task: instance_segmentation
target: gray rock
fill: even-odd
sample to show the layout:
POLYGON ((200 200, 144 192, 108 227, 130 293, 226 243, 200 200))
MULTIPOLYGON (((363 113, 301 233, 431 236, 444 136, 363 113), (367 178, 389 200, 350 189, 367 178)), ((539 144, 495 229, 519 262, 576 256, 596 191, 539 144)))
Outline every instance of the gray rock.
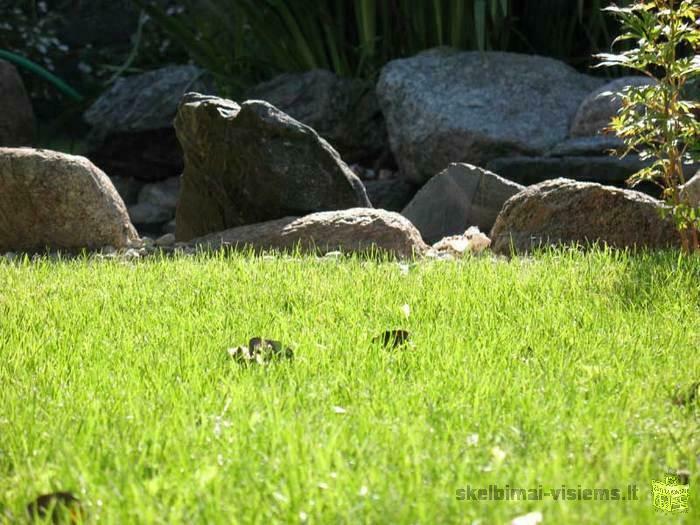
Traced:
POLYGON ((176 230, 176 222, 174 218, 173 220, 169 221, 161 227, 161 232, 162 234, 166 234, 170 233, 175 234, 176 230))
POLYGON ((468 164, 454 163, 426 183, 401 213, 419 229, 425 241, 432 244, 443 238, 462 234, 471 226, 477 226, 480 230, 489 231, 493 225, 505 201, 523 189, 524 187, 483 169, 468 164))
POLYGON ((203 70, 186 64, 185 66, 170 66, 140 74, 120 78, 92 104, 83 117, 92 127, 94 133, 101 136, 117 133, 130 133, 171 128, 180 100, 185 93, 198 89, 205 91, 211 89, 205 79, 203 70))
POLYGON ((541 155, 566 138, 571 121, 582 99, 600 84, 600 80, 580 73, 561 62, 546 57, 497 52, 457 52, 451 49, 439 48, 409 58, 391 61, 383 68, 377 87, 377 93, 386 118, 391 148, 403 173, 420 185, 454 161, 483 166, 491 159, 513 155, 541 155))
POLYGON ((591 183, 562 179, 555 179, 531 186, 511 198, 506 202, 491 231, 492 249, 497 254, 510 255, 511 245, 516 253, 526 253, 534 249, 548 245, 573 244, 587 245, 598 242, 617 248, 640 248, 659 249, 679 246, 679 236, 672 221, 660 217, 662 202, 639 192, 591 183))
POLYGON ((167 246, 171 246, 175 244, 175 235, 172 233, 167 233, 155 240, 155 245, 161 247, 167 246))
POLYGON ((37 150, 29 148, 0 148, 0 252, 9 250, 22 251, 94 249, 107 245, 125 247, 136 241, 138 237, 129 219, 125 206, 108 177, 85 158, 46 150, 37 150))
POLYGON ((622 151, 624 147, 623 141, 614 135, 596 135, 570 138, 558 144, 553 148, 547 152, 547 156, 558 157, 567 157, 598 156, 609 155, 609 151, 622 151))
MULTIPOLYGON (((594 182, 626 188, 629 177, 641 169, 649 165, 649 162, 641 161, 638 156, 631 154, 624 158, 610 156, 520 157, 497 159, 488 163, 486 168, 508 179, 524 185, 529 185, 556 178, 563 178, 581 181, 594 182)), ((660 195, 659 187, 652 183, 646 182, 639 185, 637 189, 656 197, 660 195)), ((683 167, 688 177, 699 168, 695 165, 683 167)))
POLYGON ((213 93, 213 88, 201 70, 193 66, 170 66, 145 73, 121 78, 113 86, 100 96, 86 112, 84 118, 92 127, 89 143, 89 158, 112 176, 133 177, 147 181, 155 181, 179 175, 183 167, 182 156, 172 124, 181 98, 187 91, 194 90, 209 93, 213 93))
POLYGON ((400 212, 411 200, 418 190, 418 186, 399 176, 400 177, 385 178, 378 180, 373 180, 364 182, 368 197, 373 207, 393 211, 400 212))
POLYGON ((139 192, 138 199, 138 203, 146 203, 173 210, 173 216, 177 204, 180 188, 180 176, 172 177, 162 181, 153 183, 145 184, 139 192))
POLYGON ((185 165, 176 217, 178 240, 185 240, 238 226, 257 223, 289 216, 300 216, 319 211, 371 206, 362 183, 341 159, 336 151, 311 128, 300 123, 266 102, 250 100, 239 105, 232 101, 190 93, 183 98, 175 123, 177 134, 185 154, 185 165))
POLYGON ((572 122, 570 133, 571 137, 592 136, 602 133, 622 106, 620 94, 626 87, 633 86, 637 87, 652 84, 654 80, 641 76, 628 76, 609 82, 590 93, 581 103, 572 122))
POLYGON ((374 85, 363 80, 340 77, 329 71, 317 69, 308 72, 283 74, 253 88, 247 95, 249 99, 258 99, 266 101, 300 122, 313 128, 337 150, 345 161, 351 163, 358 162, 370 166, 388 147, 385 122, 379 107, 374 85))
POLYGON ((700 207, 700 171, 699 171, 682 186, 681 187, 681 197, 689 202, 691 206, 700 207))
POLYGON ((508 179, 524 185, 529 185, 557 178, 563 178, 581 181, 596 182, 603 184, 622 186, 626 186, 626 180, 633 174, 647 165, 637 157, 631 156, 621 159, 612 156, 538 157, 528 157, 521 156, 515 157, 496 159, 487 164, 487 169, 497 173, 508 179))
POLYGON ((128 207, 128 212, 132 222, 140 230, 148 231, 150 232, 154 231, 154 225, 159 230, 162 225, 172 219, 174 211, 172 208, 168 208, 148 203, 139 203, 128 207))
POLYGON ((424 254, 429 248, 422 240, 418 231, 409 221, 397 213, 371 208, 356 208, 343 210, 315 213, 300 218, 288 217, 262 223, 238 227, 195 239, 191 242, 197 246, 216 249, 226 245, 240 249, 251 248, 257 251, 271 250, 292 251, 298 248, 303 252, 322 254, 338 250, 347 253, 361 253, 377 250, 398 257, 410 257, 424 254))
POLYGON ((22 80, 14 66, 8 62, 0 59, 0 146, 14 147, 31 145, 34 137, 34 116, 30 100, 26 92, 22 80))
POLYGON ((129 206, 138 202, 138 195, 144 185, 144 182, 133 177, 110 176, 110 180, 126 205, 129 206))

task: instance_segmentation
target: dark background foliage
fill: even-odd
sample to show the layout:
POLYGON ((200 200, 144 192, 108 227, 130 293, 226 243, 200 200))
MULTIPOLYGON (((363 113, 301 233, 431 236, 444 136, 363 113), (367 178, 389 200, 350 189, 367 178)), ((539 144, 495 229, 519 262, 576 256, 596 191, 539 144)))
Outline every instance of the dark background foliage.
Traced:
POLYGON ((592 55, 610 48, 611 36, 617 32, 614 21, 600 12, 608 0, 322 0, 311 2, 307 0, 0 0, 0 49, 11 52, 56 75, 84 97, 79 102, 42 76, 18 65, 28 87, 45 137, 66 132, 80 134, 82 125, 78 116, 92 100, 121 76, 141 72, 174 63, 192 62, 213 72, 222 94, 236 97, 253 84, 284 71, 296 71, 322 67, 343 75, 375 78, 386 61, 439 45, 450 45, 464 49, 505 50, 557 57, 586 72, 611 75, 611 71, 591 71, 592 55))

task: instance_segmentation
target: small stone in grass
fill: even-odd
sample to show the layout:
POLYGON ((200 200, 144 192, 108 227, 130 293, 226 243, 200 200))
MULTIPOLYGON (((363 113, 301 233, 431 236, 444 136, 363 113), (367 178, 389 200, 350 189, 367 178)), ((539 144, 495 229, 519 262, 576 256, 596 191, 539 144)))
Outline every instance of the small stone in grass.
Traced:
POLYGON ((399 329, 384 331, 382 334, 372 339, 372 342, 376 344, 381 343, 386 348, 397 348, 409 342, 410 336, 409 332, 407 330, 399 329))

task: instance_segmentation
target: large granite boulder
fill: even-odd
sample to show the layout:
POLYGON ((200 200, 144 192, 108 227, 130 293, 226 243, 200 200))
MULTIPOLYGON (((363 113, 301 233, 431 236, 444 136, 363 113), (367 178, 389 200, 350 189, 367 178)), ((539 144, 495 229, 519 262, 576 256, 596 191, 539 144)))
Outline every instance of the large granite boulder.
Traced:
POLYGON ((461 234, 471 226, 476 226, 483 231, 490 231, 504 203, 524 187, 483 169, 468 164, 453 163, 446 169, 429 180, 401 213, 416 226, 427 243, 433 243, 445 237, 461 234))
POLYGON ((75 250, 85 248, 92 249, 104 246, 125 247, 139 239, 130 221, 124 204, 106 175, 85 158, 46 150, 37 150, 29 148, 0 148, 0 251, 40 251, 46 249, 75 250))
POLYGON ((194 90, 209 93, 213 93, 213 88, 202 70, 192 66, 170 66, 145 73, 121 78, 109 89, 101 95, 85 113, 84 118, 92 126, 88 157, 111 176, 134 177, 146 181, 156 181, 179 175, 183 168, 182 154, 172 124, 181 98, 186 92, 194 90))
POLYGON ((282 74, 265 83, 256 86, 246 95, 250 99, 257 99, 266 101, 297 120, 311 127, 334 147, 346 162, 373 165, 388 147, 385 122, 378 103, 374 85, 363 80, 340 77, 329 71, 318 69, 306 72, 282 74))
POLYGON ((257 251, 269 250, 290 251, 299 248, 302 252, 323 253, 339 250, 346 253, 363 253, 375 250, 403 258, 422 255, 426 253, 428 249, 417 230, 407 219, 396 213, 378 209, 366 208, 356 208, 343 210, 315 213, 300 218, 288 217, 262 223, 238 227, 194 239, 193 244, 215 249, 224 246, 229 246, 241 249, 251 248, 257 251))
POLYGON ((571 121, 582 99, 603 82, 598 79, 579 73, 564 63, 545 57, 499 52, 459 52, 439 47, 410 58, 391 61, 383 68, 377 87, 377 93, 386 119, 391 147, 402 172, 417 183, 423 183, 454 161, 483 166, 491 159, 513 155, 540 155, 567 137, 571 121))
POLYGON ((300 216, 319 211, 371 206, 362 183, 341 159, 336 151, 311 128, 295 120, 268 103, 261 101, 247 101, 240 105, 232 101, 189 92, 182 100, 175 122, 175 128, 185 156, 185 166, 176 216, 177 240, 184 240, 235 227, 291 216, 300 216))
POLYGON ((660 217, 662 202, 642 193, 593 183, 581 182, 559 178, 530 186, 507 201, 498 217, 490 235, 493 252, 501 254, 510 254, 512 246, 516 253, 524 253, 542 246, 574 243, 584 245, 597 242, 620 248, 643 248, 658 249, 679 246, 679 236, 672 221, 660 217))
POLYGON ((0 59, 0 146, 12 147, 23 146, 28 146, 32 144, 34 135, 34 116, 30 100, 26 92, 22 80, 14 66, 8 62, 0 59))
POLYGON ((571 125, 570 134, 573 137, 595 136, 603 132, 610 124, 612 119, 622 107, 622 101, 620 95, 627 87, 638 87, 652 84, 653 80, 647 77, 639 76, 628 76, 617 79, 605 84, 592 92, 582 101, 575 115, 571 125))

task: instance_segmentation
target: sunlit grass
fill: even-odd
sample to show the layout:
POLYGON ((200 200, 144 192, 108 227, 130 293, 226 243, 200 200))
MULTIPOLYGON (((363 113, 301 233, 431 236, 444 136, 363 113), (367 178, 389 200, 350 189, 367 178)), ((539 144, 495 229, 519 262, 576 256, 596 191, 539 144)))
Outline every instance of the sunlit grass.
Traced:
POLYGON ((700 514, 698 463, 700 421, 697 401, 679 407, 672 402, 674 388, 700 379, 700 261, 668 254, 635 256, 598 251, 587 255, 564 251, 498 262, 485 258, 455 263, 423 262, 406 267, 390 261, 293 259, 214 255, 135 262, 91 261, 0 263, 0 521, 23 518, 25 505, 41 493, 70 490, 83 501, 90 523, 472 523, 503 523, 529 511, 542 511, 545 523, 609 523, 696 522, 700 514), (491 485, 518 487, 639 487, 640 501, 458 501, 458 489, 491 485), (651 506, 650 481, 678 468, 691 470, 690 515, 662 515, 651 506), (279 339, 294 349, 295 360, 264 367, 241 367, 225 351, 258 335, 279 339), (411 332, 410 346, 389 351, 372 343, 372 338, 389 328, 405 328, 411 332))

